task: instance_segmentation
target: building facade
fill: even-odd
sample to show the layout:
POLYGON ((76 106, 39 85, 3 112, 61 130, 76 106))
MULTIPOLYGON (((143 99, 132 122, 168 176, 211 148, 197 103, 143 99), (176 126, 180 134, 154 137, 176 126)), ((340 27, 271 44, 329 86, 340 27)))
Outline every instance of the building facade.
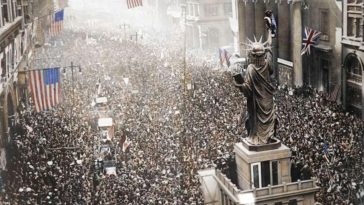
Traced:
POLYGON ((299 0, 289 1, 291 0, 270 1, 262 0, 232 0, 233 6, 233 18, 238 21, 238 35, 236 35, 234 41, 237 48, 240 52, 241 56, 245 57, 248 55, 244 50, 244 45, 241 43, 247 43, 248 39, 253 40, 255 36, 258 40, 261 37, 266 38, 267 33, 264 20, 266 10, 272 10, 278 25, 277 36, 272 43, 276 76, 280 83, 290 86, 303 86, 303 75, 301 50, 302 34, 302 30, 303 26, 302 21, 302 2, 299 0))
MULTIPOLYGON (((319 43, 311 48, 311 55, 303 55, 303 82, 307 85, 309 85, 314 88, 327 94, 331 94, 336 90, 341 87, 341 47, 342 25, 342 6, 340 1, 325 0, 321 1, 310 0, 306 0, 302 10, 302 30, 306 26, 321 32, 319 43)), ((334 93, 336 101, 340 102, 340 98, 339 93, 334 93)))
POLYGON ((187 46, 192 49, 211 50, 217 51, 215 50, 220 47, 225 46, 232 44, 233 36, 230 26, 229 19, 232 15, 232 6, 230 0, 186 0, 185 13, 186 16, 181 18, 185 18, 186 25, 187 39, 187 46))
POLYGON ((186 1, 184 0, 171 0, 168 6, 167 11, 167 16, 168 26, 171 26, 171 29, 176 29, 174 28, 179 27, 183 24, 180 23, 184 23, 181 20, 182 12, 182 5, 186 5, 186 1))
POLYGON ((343 24, 342 47, 342 82, 343 104, 346 109, 361 114, 363 121, 364 119, 364 89, 363 85, 364 79, 363 71, 364 67, 364 28, 364 4, 363 0, 342 0, 343 12, 343 24))
POLYGON ((273 53, 275 57, 275 75, 280 85, 286 85, 290 87, 308 85, 326 93, 331 93, 337 85, 341 84, 340 78, 341 52, 341 45, 340 41, 341 31, 341 4, 337 3, 339 1, 325 0, 320 1, 310 0, 281 0, 277 1, 257 0, 232 0, 233 6, 233 18, 238 21, 238 33, 234 40, 236 50, 240 50, 241 55, 246 57, 242 43, 246 43, 248 39, 260 38, 260 36, 266 37, 267 33, 264 21, 264 10, 272 10, 278 26, 276 38, 273 39, 273 53), (310 55, 301 55, 303 32, 306 27, 322 32, 321 39, 318 45, 312 47, 310 55))
POLYGON ((0 170, 6 169, 6 145, 9 143, 15 129, 15 123, 18 119, 18 113, 26 104, 28 95, 26 70, 28 69, 30 61, 33 55, 35 45, 37 40, 37 36, 34 31, 41 30, 38 26, 47 26, 41 24, 39 19, 43 19, 43 22, 48 22, 45 20, 48 14, 53 11, 53 2, 46 0, 2 0, 0 4, 1 7, 0 12, 1 19, 0 20, 0 79, 0 133, 1 137, 0 144, 0 170))
POLYGON ((17 120, 17 111, 19 107, 22 96, 26 89, 25 80, 25 76, 18 71, 24 70, 27 65, 27 59, 31 44, 32 22, 32 5, 31 1, 23 0, 11 1, 13 0, 3 0, 0 4, 1 7, 0 12, 1 17, 0 22, 0 68, 1 75, 0 82, 0 131, 1 136, 0 145, 0 169, 6 169, 6 164, 5 147, 8 142, 14 130, 15 121, 17 120))

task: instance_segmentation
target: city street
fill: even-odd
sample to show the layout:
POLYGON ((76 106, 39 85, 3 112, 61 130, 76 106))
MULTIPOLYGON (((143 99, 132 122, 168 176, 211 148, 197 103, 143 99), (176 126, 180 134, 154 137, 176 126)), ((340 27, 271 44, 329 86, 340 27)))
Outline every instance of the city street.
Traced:
MULTIPOLYGON (((234 84, 234 80, 228 66, 222 65, 217 52, 197 51, 188 47, 186 30, 180 27, 166 28, 162 36, 156 28, 129 25, 127 30, 122 26, 111 29, 100 29, 94 28, 89 30, 89 25, 79 25, 82 20, 78 19, 74 23, 70 23, 54 36, 46 36, 43 45, 32 50, 29 66, 29 92, 21 96, 14 119, 10 118, 8 137, 0 157, 2 166, 0 204, 88 204, 124 204, 128 205, 153 204, 197 205, 206 203, 206 197, 202 191, 204 185, 198 171, 213 168, 219 170, 238 188, 245 191, 240 187, 234 145, 248 137, 245 121, 248 117, 248 107, 246 98, 234 84), (60 94, 47 102, 34 91, 31 71, 46 68, 42 75, 49 76, 48 70, 55 69, 56 77, 52 76, 45 83, 59 82, 60 94), (36 111, 49 104, 55 104, 47 109, 36 111)), ((361 204, 360 195, 363 191, 364 168, 363 149, 364 125, 359 113, 346 110, 339 104, 331 100, 328 94, 308 85, 297 88, 278 85, 273 98, 276 107, 277 123, 274 128, 276 137, 281 143, 290 148, 289 169, 292 183, 300 183, 312 179, 319 189, 313 196, 317 204, 361 204)), ((64 23, 72 22, 71 14, 64 23)), ((54 89, 45 94, 51 96, 54 89)))

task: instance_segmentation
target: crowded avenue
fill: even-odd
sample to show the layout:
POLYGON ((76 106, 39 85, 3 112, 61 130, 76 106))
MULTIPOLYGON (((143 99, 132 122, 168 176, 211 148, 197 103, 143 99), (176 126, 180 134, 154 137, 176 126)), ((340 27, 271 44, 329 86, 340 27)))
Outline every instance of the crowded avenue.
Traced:
MULTIPOLYGON (((9 150, 12 154, 6 173, 5 190, 1 195, 3 201, 12 204, 203 204, 196 171, 210 166, 225 168, 233 159, 232 146, 243 132, 241 125, 245 107, 241 96, 231 82, 231 77, 229 73, 211 66, 203 60, 188 58, 187 66, 193 75, 193 90, 184 91, 183 69, 183 60, 178 47, 172 48, 167 52, 161 46, 136 44, 132 42, 122 42, 111 39, 108 33, 91 35, 98 41, 96 45, 86 43, 86 33, 67 30, 52 44, 40 50, 38 56, 46 61, 41 63, 67 65, 71 60, 82 65, 82 73, 75 71, 75 85, 74 98, 70 97, 71 91, 70 73, 63 73, 63 103, 54 109, 38 113, 33 112, 31 102, 26 98, 19 110, 20 114, 9 150), (115 137, 111 152, 116 160, 116 174, 108 175, 96 168, 94 151, 98 137, 96 108, 93 102, 98 95, 108 97, 107 109, 115 122, 115 137), (132 142, 124 153, 120 148, 120 140, 124 135, 132 142), (49 56, 59 56, 59 59, 49 60, 49 56)), ((340 204, 355 204, 356 195, 363 180, 361 152, 363 124, 360 120, 327 101, 312 89, 300 89, 293 93, 282 88, 276 96, 280 123, 277 136, 292 147, 293 154, 292 161, 296 174, 296 180, 316 176, 321 187, 320 192, 316 195, 317 201, 327 204, 334 201, 340 204)))
MULTIPOLYGON (((199 54, 186 50, 185 34, 179 30, 169 31, 168 35, 152 29, 143 29, 143 39, 125 38, 119 29, 103 31, 89 30, 85 27, 74 27, 69 23, 57 36, 46 36, 44 45, 33 50, 34 59, 28 65, 32 68, 58 68, 60 77, 60 102, 48 109, 37 111, 38 104, 30 91, 21 97, 6 146, 6 168, 1 172, 0 193, 0 205, 34 205, 38 204, 75 205, 196 205, 207 204, 201 190, 202 184, 198 174, 199 170, 215 168, 221 171, 238 187, 234 145, 248 137, 244 124, 248 114, 246 98, 234 84, 231 72, 226 65, 220 65, 218 54, 199 54)), ((290 168, 292 183, 313 179, 318 188, 313 197, 317 205, 357 205, 364 204, 361 197, 364 192, 364 124, 358 113, 346 111, 326 94, 306 85, 298 88, 291 88, 279 85, 273 99, 276 105, 277 125, 274 136, 290 149, 290 168)), ((129 30, 142 30, 131 26, 129 30)))

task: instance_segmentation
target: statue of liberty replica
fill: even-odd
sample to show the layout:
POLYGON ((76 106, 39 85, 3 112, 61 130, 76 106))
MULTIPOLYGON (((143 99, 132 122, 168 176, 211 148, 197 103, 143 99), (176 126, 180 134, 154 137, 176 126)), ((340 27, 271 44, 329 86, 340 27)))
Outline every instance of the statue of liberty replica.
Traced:
POLYGON ((272 55, 271 47, 272 39, 272 25, 270 17, 269 18, 270 11, 266 11, 266 15, 265 19, 268 31, 267 41, 263 43, 261 37, 259 41, 254 37, 254 42, 250 40, 246 45, 248 53, 248 65, 246 69, 238 73, 238 75, 234 75, 235 84, 245 96, 247 100, 247 109, 248 115, 245 124, 248 134, 247 142, 253 145, 269 144, 275 134, 276 114, 276 108, 272 98, 277 88, 272 84, 270 76, 273 74, 272 55))

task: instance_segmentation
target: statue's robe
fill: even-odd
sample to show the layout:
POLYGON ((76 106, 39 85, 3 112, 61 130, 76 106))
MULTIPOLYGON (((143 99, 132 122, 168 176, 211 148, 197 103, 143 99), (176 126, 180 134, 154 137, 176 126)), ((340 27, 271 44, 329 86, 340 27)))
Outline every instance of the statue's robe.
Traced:
POLYGON ((248 65, 244 78, 244 82, 241 89, 247 99, 248 118, 246 122, 246 127, 248 131, 249 141, 254 144, 263 144, 267 143, 269 138, 274 136, 275 127, 274 126, 276 118, 275 113, 275 106, 273 100, 273 95, 276 89, 274 85, 270 82, 270 76, 273 72, 272 65, 272 54, 269 52, 267 52, 266 57, 262 66, 257 66, 253 64, 248 65))

